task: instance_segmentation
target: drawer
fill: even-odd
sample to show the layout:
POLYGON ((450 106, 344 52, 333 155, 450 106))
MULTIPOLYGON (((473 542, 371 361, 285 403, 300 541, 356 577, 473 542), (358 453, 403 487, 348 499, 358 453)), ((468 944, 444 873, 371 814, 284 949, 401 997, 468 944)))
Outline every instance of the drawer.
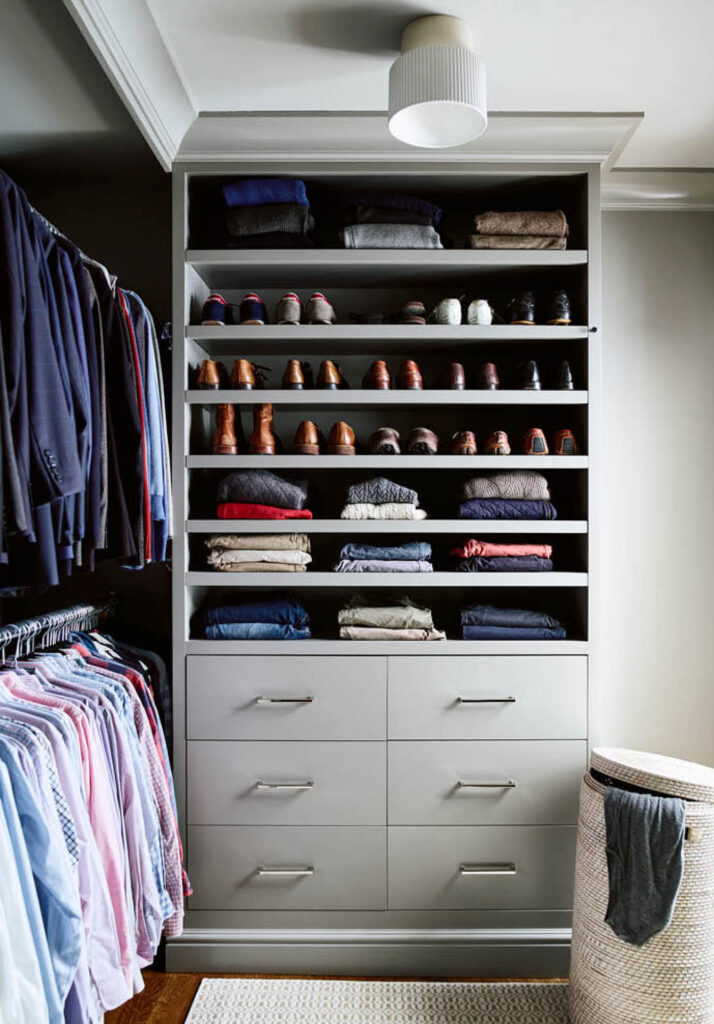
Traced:
POLYGON ((587 658, 579 656, 456 656, 419 658, 406 656, 388 658, 389 687, 388 733, 390 739, 574 739, 587 737, 587 658))
POLYGON ((193 656, 187 658, 187 739, 316 740, 384 740, 386 730, 386 658, 377 657, 237 656, 193 656))
POLYGON ((198 825, 386 825, 386 744, 382 742, 194 742, 188 742, 188 823, 198 825))
POLYGON ((573 824, 577 822, 580 779, 587 766, 586 741, 558 741, 550 743, 535 741, 397 741, 388 743, 389 804, 389 825, 550 825, 573 824))
POLYGON ((269 827, 193 826, 188 829, 189 873, 195 890, 189 902, 190 909, 311 910, 384 910, 386 901, 386 827, 269 827))
POLYGON ((500 827, 390 827, 388 873, 389 910, 474 910, 478 909, 565 910, 572 908, 576 828, 571 827, 504 826, 500 827))

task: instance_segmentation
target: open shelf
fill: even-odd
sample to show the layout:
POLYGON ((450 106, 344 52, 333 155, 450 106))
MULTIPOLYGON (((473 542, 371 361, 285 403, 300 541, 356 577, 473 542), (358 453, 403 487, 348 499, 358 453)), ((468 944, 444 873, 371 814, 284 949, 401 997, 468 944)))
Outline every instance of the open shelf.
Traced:
POLYGON ((187 655, 281 654, 289 656, 302 655, 460 655, 574 655, 588 653, 588 642, 581 640, 541 641, 469 641, 449 639, 442 641, 357 641, 316 639, 304 640, 249 641, 192 639, 186 642, 185 647, 187 655))
POLYGON ((351 456, 331 455, 303 456, 285 454, 281 455, 186 455, 186 466, 190 469, 219 469, 223 470, 256 468, 271 469, 376 469, 386 472, 399 469, 438 469, 493 470, 532 469, 537 471, 549 469, 588 469, 588 456, 545 456, 511 455, 507 456, 401 455, 355 455, 351 456))
POLYGON ((413 573, 367 573, 313 572, 309 570, 303 573, 283 573, 200 571, 189 571, 186 575, 187 585, 206 587, 258 587, 270 589, 324 587, 334 587, 356 589, 386 588, 455 587, 459 588, 500 587, 586 587, 588 583, 587 573, 565 572, 511 573, 471 573, 449 572, 413 573))
POLYGON ((247 520, 195 519, 186 521, 186 532, 190 534, 216 533, 255 534, 265 533, 360 534, 480 534, 586 534, 588 530, 587 522, 580 520, 519 520, 515 521, 452 519, 406 520, 349 520, 345 519, 303 520, 247 520))
POLYGON ((519 390, 381 390, 376 389, 334 390, 311 389, 293 390, 272 388, 251 390, 188 390, 185 395, 187 403, 199 405, 226 404, 254 404, 297 405, 307 408, 318 406, 340 407, 345 406, 429 406, 434 404, 467 406, 476 405, 496 406, 505 405, 582 405, 588 402, 588 391, 543 390, 539 391, 519 390))

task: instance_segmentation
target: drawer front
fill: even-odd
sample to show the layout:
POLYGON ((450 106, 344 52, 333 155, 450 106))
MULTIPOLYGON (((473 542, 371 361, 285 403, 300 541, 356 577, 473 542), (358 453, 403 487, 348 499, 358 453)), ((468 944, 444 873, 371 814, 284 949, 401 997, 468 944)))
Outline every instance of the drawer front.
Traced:
POLYGON ((587 737, 587 658, 579 656, 453 656, 421 658, 405 656, 388 658, 389 688, 388 729, 390 739, 583 739, 587 737))
POLYGON ((478 909, 569 910, 572 905, 576 829, 571 827, 503 826, 499 827, 390 827, 389 832, 389 859, 388 876, 389 910, 474 910, 478 909))
POLYGON ((384 910, 386 902, 386 829, 382 827, 347 828, 331 827, 213 827, 193 826, 188 829, 189 873, 195 890, 189 902, 190 909, 301 910, 384 910))
POLYGON ((577 740, 547 743, 536 741, 398 741, 388 743, 389 801, 389 825, 550 825, 573 824, 577 823, 579 783, 587 764, 586 742, 577 740))
POLYGON ((386 657, 239 656, 195 656, 187 658, 187 738, 192 739, 323 740, 384 740, 386 728, 386 657))
POLYGON ((386 744, 382 742, 195 742, 188 742, 188 823, 197 825, 386 825, 386 744))

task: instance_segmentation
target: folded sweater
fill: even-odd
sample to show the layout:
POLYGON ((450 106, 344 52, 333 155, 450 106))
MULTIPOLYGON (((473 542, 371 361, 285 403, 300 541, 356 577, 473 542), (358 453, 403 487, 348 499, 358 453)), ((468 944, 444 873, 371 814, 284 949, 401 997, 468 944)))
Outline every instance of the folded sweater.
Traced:
POLYGON ((428 573, 434 571, 431 561, 418 560, 373 559, 342 559, 335 565, 334 572, 350 572, 355 573, 378 572, 428 573))
POLYGON ((428 542, 418 541, 410 541, 399 545, 381 546, 357 543, 350 543, 343 545, 340 554, 340 559, 362 559, 427 560, 431 559, 432 551, 431 546, 428 542))
POLYGON ((459 508, 459 518, 465 519, 492 520, 498 519, 507 520, 548 520, 557 518, 557 511, 551 502, 542 500, 513 500, 493 498, 473 499, 462 502, 459 508))
POLYGON ((218 519, 252 519, 265 520, 310 519, 314 518, 310 510, 298 510, 282 508, 269 505, 240 502, 225 502, 218 505, 217 514, 218 519))
POLYGON ((461 558, 465 558, 481 556, 486 557, 513 556, 525 556, 532 555, 547 559, 551 558, 552 552, 552 545, 544 544, 503 543, 485 542, 474 539, 469 539, 461 547, 453 548, 449 554, 461 558))
POLYGON ((471 478, 463 483, 461 490, 462 501, 474 498, 500 498, 512 500, 549 500, 551 496, 547 480, 538 472, 526 470, 511 470, 471 478))
POLYGON ((278 534, 220 534, 208 536, 205 541, 206 547, 210 550, 280 550, 311 551, 309 535, 302 533, 282 533, 278 534))
POLYGON ((477 233, 485 235, 535 235, 561 237, 568 235, 568 225, 566 217, 562 209, 552 211, 505 211, 501 212, 489 211, 475 215, 474 222, 477 233))
POLYGON ((431 629, 409 628, 390 628, 347 626, 342 626, 339 630, 340 639, 367 641, 371 640, 384 641, 437 641, 446 640, 446 634, 442 631, 431 629))
POLYGON ((295 234, 305 234, 314 227, 314 220, 309 211, 309 207, 293 203, 278 203, 236 207, 227 211, 225 221, 227 233, 233 237, 251 236, 273 232, 285 232, 295 234))
POLYGON ((344 248, 351 249, 442 249, 443 245, 435 228, 430 225, 406 224, 355 224, 341 229, 341 237, 344 248))
POLYGON ((429 218, 434 225, 438 225, 442 214, 441 208, 419 197, 391 192, 364 191, 355 193, 350 196, 346 197, 353 206, 364 206, 388 210, 393 209, 413 212, 429 218))
POLYGON ((354 484, 349 487, 347 495, 348 504, 369 503, 379 504, 394 503, 408 503, 418 506, 419 502, 417 491, 393 482, 383 477, 376 477, 369 480, 354 484))
POLYGON ((546 613, 527 609, 501 608, 489 605, 474 605, 461 610, 461 625, 484 625, 502 627, 558 628, 562 625, 558 620, 546 613))
POLYGON ((420 520, 428 518, 426 511, 416 508, 414 504, 404 503, 386 503, 382 504, 364 503, 346 504, 340 514, 341 519, 364 520, 420 520))
POLYGON ((552 571, 554 565, 550 559, 531 555, 523 556, 495 556, 487 557, 477 556, 458 559, 456 566, 456 571, 461 572, 531 572, 552 571))
POLYGON ((288 203, 309 206, 304 181, 297 179, 282 179, 261 178, 237 180, 224 185, 222 190, 224 201, 229 208, 265 204, 283 204, 288 203))
POLYGON ((298 510, 303 509, 307 498, 307 484, 303 481, 289 481, 265 469, 236 470, 223 478, 219 484, 217 498, 218 503, 247 503, 274 506, 281 508, 298 510))

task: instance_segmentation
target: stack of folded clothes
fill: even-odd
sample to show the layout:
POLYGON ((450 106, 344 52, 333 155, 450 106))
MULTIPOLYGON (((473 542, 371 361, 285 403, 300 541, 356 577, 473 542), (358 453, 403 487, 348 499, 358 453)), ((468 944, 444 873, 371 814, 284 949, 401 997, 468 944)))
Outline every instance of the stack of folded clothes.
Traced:
POLYGON ((476 233, 469 235, 469 247, 473 249, 512 249, 565 250, 567 246, 568 226, 567 220, 562 210, 553 211, 525 211, 487 212, 479 214, 474 217, 476 233))
POLYGON ((304 572, 311 561, 309 537, 305 534, 290 533, 286 534, 214 535, 207 538, 205 543, 208 550, 207 561, 209 566, 215 570, 227 572, 304 572))
POLYGON ((517 520, 557 519, 557 510, 550 500, 550 493, 547 481, 541 474, 527 470, 512 470, 468 479, 462 487, 458 518, 485 520, 494 519, 517 520))
POLYGON ((336 572, 388 572, 417 573, 432 572, 431 553, 431 544, 421 541, 412 541, 403 544, 383 547, 356 543, 349 543, 343 546, 339 561, 334 568, 336 572))
POLYGON ((417 492, 381 477, 350 486, 347 497, 347 503, 341 513, 341 519, 372 520, 376 519, 393 520, 414 520, 427 518, 427 513, 418 507, 419 501, 417 492))
POLYGON ((447 634, 434 628, 431 610, 413 604, 408 597, 400 598, 389 605, 379 606, 370 605, 367 600, 359 595, 354 595, 345 607, 340 610, 338 615, 339 635, 341 639, 352 640, 369 640, 430 641, 445 640, 447 634))
POLYGON ((436 229, 441 217, 440 208, 417 197, 392 193, 367 192, 353 195, 345 217, 345 226, 340 233, 344 248, 357 249, 397 249, 401 248, 440 249, 444 247, 436 229))
POLYGON ((275 593, 239 603, 207 609, 205 613, 205 636, 210 639, 237 639, 242 640, 309 639, 311 635, 308 613, 292 595, 275 593))
POLYGON ((304 508, 307 497, 307 484, 303 481, 290 482, 267 470, 256 469, 236 471, 225 476, 219 485, 217 515, 220 519, 312 519, 312 512, 304 508))
POLYGON ((222 190, 226 207, 225 218, 228 248, 302 248, 314 245, 308 233, 314 226, 304 182, 298 179, 273 179, 266 178, 237 180, 225 185, 222 190))
POLYGON ((463 572, 531 572, 552 571, 553 565, 551 558, 552 546, 545 544, 504 543, 493 543, 470 539, 460 547, 451 550, 451 555, 457 558, 456 571, 463 572))
POLYGON ((566 638, 566 632, 560 621, 545 613, 521 609, 499 608, 488 605, 476 605, 461 610, 463 640, 561 640, 566 638))

